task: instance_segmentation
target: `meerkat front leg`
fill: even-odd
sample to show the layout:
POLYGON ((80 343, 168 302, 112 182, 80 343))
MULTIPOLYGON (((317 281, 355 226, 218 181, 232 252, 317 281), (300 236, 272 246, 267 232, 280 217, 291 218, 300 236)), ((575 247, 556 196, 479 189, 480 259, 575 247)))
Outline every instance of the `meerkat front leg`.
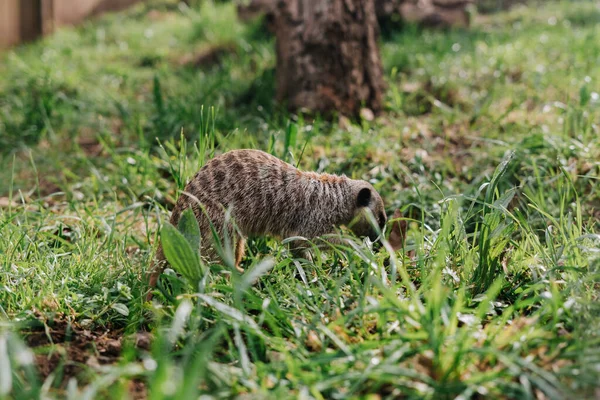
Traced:
POLYGON ((307 241, 298 239, 299 240, 294 240, 289 243, 288 247, 291 253, 294 258, 300 258, 305 259, 310 262, 313 262, 313 257, 311 249, 312 249, 311 245, 307 241))
POLYGON ((311 243, 303 240, 295 240, 289 243, 289 248, 294 258, 303 258, 312 263, 314 260, 314 253, 313 251, 315 248, 321 251, 328 250, 333 246, 347 246, 347 242, 340 236, 330 234, 325 236, 315 238, 311 243))

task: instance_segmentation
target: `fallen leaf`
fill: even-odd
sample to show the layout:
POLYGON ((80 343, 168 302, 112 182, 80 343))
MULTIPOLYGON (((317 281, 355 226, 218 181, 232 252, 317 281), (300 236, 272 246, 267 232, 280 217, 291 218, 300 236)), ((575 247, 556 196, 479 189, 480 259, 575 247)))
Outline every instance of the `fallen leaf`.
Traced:
POLYGON ((367 108, 362 108, 360 111, 360 117, 366 121, 373 121, 375 117, 374 113, 371 109, 367 108))
POLYGON ((0 197, 0 208, 3 208, 14 207, 18 206, 18 203, 13 200, 11 200, 7 197, 0 197))
POLYGON ((388 240, 393 250, 398 250, 403 248, 406 237, 406 235, 408 224, 406 220, 404 219, 402 214, 399 209, 396 209, 391 219, 392 221, 392 226, 388 240))
POLYGON ((320 339, 317 334, 313 331, 312 330, 308 332, 308 333, 305 344, 311 351, 320 352, 322 348, 322 343, 320 339))

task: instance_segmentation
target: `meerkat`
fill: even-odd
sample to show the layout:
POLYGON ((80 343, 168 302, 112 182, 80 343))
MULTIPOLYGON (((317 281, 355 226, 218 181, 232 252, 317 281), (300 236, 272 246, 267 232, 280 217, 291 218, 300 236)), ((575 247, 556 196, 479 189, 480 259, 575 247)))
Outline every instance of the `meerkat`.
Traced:
MULTIPOLYGON (((246 237, 267 236, 282 239, 300 236, 309 240, 335 232, 336 227, 346 226, 358 236, 376 240, 380 232, 369 222, 366 211, 370 210, 382 231, 387 220, 382 199, 370 183, 341 176, 323 173, 305 172, 263 151, 243 149, 230 151, 212 159, 199 170, 187 185, 178 199, 169 222, 176 226, 184 210, 192 208, 199 225, 201 236, 200 253, 205 260, 216 261, 217 255, 212 242, 211 222, 222 240, 225 230, 235 242, 235 265, 241 273, 240 263, 244 254, 246 237), (233 223, 225 227, 226 211, 230 210, 233 223)), ((161 245, 157 251, 154 268, 150 276, 150 286, 154 287, 160 274, 167 264, 161 245)))

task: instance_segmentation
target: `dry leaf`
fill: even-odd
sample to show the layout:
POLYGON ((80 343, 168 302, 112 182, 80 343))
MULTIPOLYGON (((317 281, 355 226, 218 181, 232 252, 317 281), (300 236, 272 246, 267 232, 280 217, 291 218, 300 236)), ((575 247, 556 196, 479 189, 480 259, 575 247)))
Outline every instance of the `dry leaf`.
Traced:
POLYGON ((308 332, 307 338, 305 343, 309 350, 317 352, 321 351, 322 347, 322 343, 320 339, 317 334, 313 331, 312 330, 308 332))
POLYGON ((13 200, 9 200, 9 198, 7 197, 0 197, 0 208, 16 207, 18 204, 17 202, 13 200))
POLYGON ((360 117, 366 121, 373 121, 375 117, 374 113, 371 109, 367 108, 364 108, 360 109, 360 117))
POLYGON ((393 250, 395 251, 403 248, 406 236, 408 225, 407 221, 404 219, 402 214, 399 209, 396 209, 391 219, 393 221, 392 226, 388 240, 393 250))

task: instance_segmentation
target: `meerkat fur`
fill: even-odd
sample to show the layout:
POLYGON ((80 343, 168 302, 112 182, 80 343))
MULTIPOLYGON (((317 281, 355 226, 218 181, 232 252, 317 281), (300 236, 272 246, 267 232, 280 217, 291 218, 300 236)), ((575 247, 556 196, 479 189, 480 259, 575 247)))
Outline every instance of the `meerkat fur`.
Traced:
MULTIPOLYGON (((283 239, 293 237, 301 237, 311 240, 324 235, 334 233, 336 227, 347 226, 358 236, 368 236, 374 241, 380 233, 370 222, 365 211, 370 210, 382 231, 387 220, 382 199, 372 185, 365 181, 325 173, 305 172, 267 153, 257 150, 233 150, 211 159, 193 177, 178 200, 170 218, 170 223, 176 226, 184 210, 191 208, 198 222, 201 235, 200 253, 204 259, 216 261, 218 257, 212 242, 211 222, 222 240, 225 228, 235 243, 235 266, 241 271, 239 265, 244 254, 246 237, 268 236, 283 239), (234 224, 225 224, 227 210, 230 210, 234 224)), ((150 279, 150 286, 154 287, 160 274, 167 264, 162 248, 159 246, 150 279)))

